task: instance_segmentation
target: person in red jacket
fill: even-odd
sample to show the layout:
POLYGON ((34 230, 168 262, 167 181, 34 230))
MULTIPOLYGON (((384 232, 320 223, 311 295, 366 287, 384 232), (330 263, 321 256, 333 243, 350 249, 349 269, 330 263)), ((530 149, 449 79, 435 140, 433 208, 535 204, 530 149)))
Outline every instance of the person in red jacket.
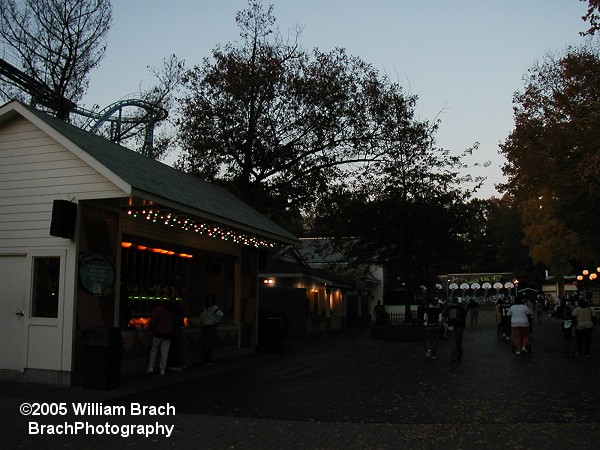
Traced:
POLYGON ((153 331, 153 341, 148 368, 146 373, 153 373, 156 359, 159 349, 161 355, 159 367, 161 376, 165 374, 169 350, 173 333, 173 321, 169 310, 166 305, 161 302, 154 307, 151 316, 149 329, 153 331))

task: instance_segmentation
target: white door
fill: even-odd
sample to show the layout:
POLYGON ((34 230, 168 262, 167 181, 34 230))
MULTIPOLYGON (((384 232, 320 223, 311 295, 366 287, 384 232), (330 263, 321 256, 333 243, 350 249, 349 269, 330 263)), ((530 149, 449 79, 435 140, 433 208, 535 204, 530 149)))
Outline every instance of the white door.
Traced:
POLYGON ((27 265, 27 258, 23 256, 0 256, 0 280, 2 284, 0 288, 0 342, 4 343, 0 347, 0 370, 23 370, 25 366, 25 351, 27 344, 25 321, 29 313, 29 304, 27 292, 29 283, 27 265))
POLYGON ((64 282, 65 276, 64 251, 52 249, 45 251, 38 249, 28 255, 27 271, 29 275, 27 294, 29 309, 29 314, 25 316, 26 338, 26 369, 38 369, 56 371, 61 370, 63 347, 61 338, 62 334, 62 310, 64 306, 64 282))

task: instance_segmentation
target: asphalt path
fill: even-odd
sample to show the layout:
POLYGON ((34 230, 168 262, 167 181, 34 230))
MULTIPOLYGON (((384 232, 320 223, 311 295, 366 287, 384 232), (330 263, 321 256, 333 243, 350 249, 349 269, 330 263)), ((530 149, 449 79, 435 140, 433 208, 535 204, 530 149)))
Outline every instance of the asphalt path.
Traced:
POLYGON ((465 330, 464 357, 460 363, 451 363, 449 341, 441 341, 437 360, 426 359, 424 340, 409 342, 374 340, 369 329, 347 330, 341 333, 314 335, 293 341, 279 354, 256 354, 222 360, 212 367, 197 366, 165 375, 138 375, 124 378, 120 387, 107 391, 0 381, 0 437, 4 448, 87 449, 125 448, 156 449, 172 448, 219 449, 361 449, 596 449, 600 440, 600 400, 597 395, 597 377, 600 367, 600 327, 596 327, 591 358, 564 358, 560 321, 546 318, 542 327, 535 327, 532 354, 514 355, 510 343, 497 338, 492 310, 484 308, 480 314, 480 327, 465 330), (166 416, 128 414, 121 416, 87 414, 49 415, 35 417, 23 413, 22 406, 32 402, 43 404, 78 404, 126 406, 139 403, 147 406, 172 405, 177 414, 166 416), (170 436, 158 431, 149 436, 133 435, 125 436, 100 432, 60 434, 30 432, 32 421, 54 426, 79 421, 99 426, 163 425, 170 428, 170 436))
MULTIPOLYGON (((449 341, 442 340, 436 360, 425 358, 424 342, 396 342, 371 339, 369 330, 354 330, 335 335, 309 337, 292 343, 280 355, 256 355, 251 364, 237 369, 146 391, 144 395, 149 405, 170 402, 182 413, 306 421, 405 424, 444 423, 448 424, 597 423, 600 419, 600 403, 595 393, 600 357, 567 359, 563 355, 559 321, 551 319, 535 330, 531 355, 512 354, 510 343, 497 338, 490 312, 481 311, 481 327, 465 330, 463 361, 450 363, 449 341)), ((117 401, 139 400, 139 395, 123 397, 117 401)))

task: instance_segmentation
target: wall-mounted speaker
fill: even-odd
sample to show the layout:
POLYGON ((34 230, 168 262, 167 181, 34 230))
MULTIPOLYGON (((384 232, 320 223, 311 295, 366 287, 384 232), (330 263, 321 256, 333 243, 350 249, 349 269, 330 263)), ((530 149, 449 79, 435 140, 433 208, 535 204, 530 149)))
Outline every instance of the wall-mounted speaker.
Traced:
POLYGON ((77 204, 66 200, 53 200, 52 216, 50 230, 50 235, 70 239, 74 239, 77 211, 77 204))

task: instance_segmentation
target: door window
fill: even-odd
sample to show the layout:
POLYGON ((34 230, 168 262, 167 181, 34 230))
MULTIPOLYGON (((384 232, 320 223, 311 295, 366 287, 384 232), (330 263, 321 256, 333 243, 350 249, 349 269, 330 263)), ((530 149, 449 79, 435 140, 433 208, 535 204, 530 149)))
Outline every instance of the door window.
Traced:
POLYGON ((60 257, 33 257, 32 317, 58 318, 58 305, 60 282, 60 257))

